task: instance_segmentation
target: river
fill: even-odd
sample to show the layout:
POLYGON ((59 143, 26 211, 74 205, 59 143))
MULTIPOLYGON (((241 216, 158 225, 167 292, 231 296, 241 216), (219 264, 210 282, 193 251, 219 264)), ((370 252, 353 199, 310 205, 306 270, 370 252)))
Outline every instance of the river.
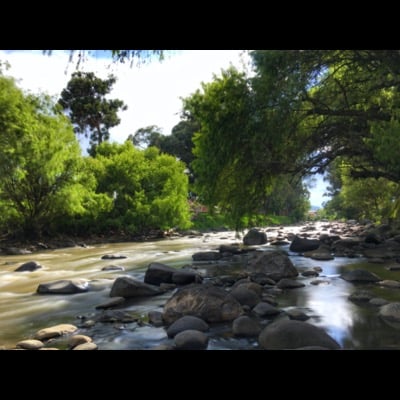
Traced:
MULTIPOLYGON (((216 249, 222 244, 237 242, 234 232, 220 232, 194 237, 178 237, 147 242, 116 243, 91 246, 46 250, 33 254, 17 256, 0 256, 0 348, 13 348, 18 341, 33 337, 34 333, 40 329, 61 323, 68 323, 80 326, 100 313, 95 307, 109 299, 109 293, 113 282, 118 276, 127 275, 143 280, 146 268, 152 262, 160 262, 176 268, 192 264, 192 254, 199 251, 216 249), (45 295, 36 293, 39 283, 72 278, 82 278, 90 280, 90 292, 71 295, 45 295), (44 267, 31 272, 14 272, 18 266, 29 261, 36 261, 44 267), (116 253, 123 255, 128 258, 115 260, 102 260, 103 255, 116 253), (102 271, 102 267, 116 265, 124 267, 126 271, 102 271)), ((400 349, 400 331, 382 321, 378 316, 377 307, 355 304, 347 297, 357 289, 366 289, 389 301, 400 301, 400 289, 381 288, 376 285, 355 285, 340 278, 340 274, 344 269, 361 268, 374 272, 383 279, 397 280, 400 276, 400 271, 388 271, 383 264, 371 264, 364 258, 337 258, 327 261, 317 261, 294 254, 290 254, 293 263, 299 272, 317 266, 323 269, 318 279, 325 279, 327 284, 313 285, 309 283, 316 278, 297 277, 306 285, 302 288, 286 290, 278 298, 278 307, 286 311, 296 307, 311 317, 308 322, 323 328, 345 349, 400 349)), ((168 341, 164 328, 135 322, 131 323, 98 323, 90 329, 81 329, 81 333, 90 335, 101 350, 148 349, 168 341)), ((257 339, 240 339, 232 337, 228 324, 212 325, 208 349, 258 349, 257 339)), ((134 312, 144 322, 148 312, 152 310, 162 311, 163 304, 171 295, 171 291, 161 295, 129 303, 123 307, 124 311, 134 312)), ((51 345, 65 349, 65 343, 62 338, 51 345)), ((269 244, 258 247, 266 252, 277 248, 269 244)), ((288 250, 288 245, 279 247, 288 250)))

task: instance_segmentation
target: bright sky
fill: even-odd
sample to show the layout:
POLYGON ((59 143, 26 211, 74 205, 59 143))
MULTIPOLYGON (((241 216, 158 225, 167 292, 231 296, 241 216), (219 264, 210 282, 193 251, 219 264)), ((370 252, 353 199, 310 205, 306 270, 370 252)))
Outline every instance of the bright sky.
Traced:
MULTIPOLYGON (((210 82, 214 74, 220 74, 221 70, 228 68, 231 64, 242 70, 242 62, 249 58, 240 50, 179 50, 167 54, 162 62, 155 60, 145 65, 138 67, 129 63, 121 64, 112 64, 111 60, 89 56, 81 68, 82 71, 93 72, 102 79, 106 78, 109 73, 113 73, 118 79, 108 97, 122 99, 128 106, 128 110, 119 112, 121 123, 110 130, 112 141, 124 142, 130 134, 134 134, 137 129, 152 125, 156 125, 162 128, 163 134, 170 134, 172 129, 180 120, 180 113, 182 105, 180 97, 186 97, 200 88, 200 82, 210 82)), ((58 97, 67 84, 71 75, 75 70, 76 62, 68 64, 69 52, 56 51, 50 56, 43 55, 41 51, 27 51, 6 52, 0 50, 0 60, 8 60, 11 65, 8 74, 16 78, 21 78, 20 87, 31 90, 35 93, 41 90, 58 97)))
MULTIPOLYGON (((121 143, 125 141, 130 134, 134 134, 138 129, 151 125, 156 125, 162 128, 162 132, 167 135, 171 133, 171 129, 180 121, 180 114, 182 106, 181 97, 187 97, 201 87, 201 82, 210 82, 214 74, 220 75, 221 70, 233 65, 239 69, 248 68, 249 56, 242 50, 180 50, 168 53, 162 62, 155 60, 145 65, 138 67, 129 63, 121 64, 112 64, 110 60, 99 57, 88 56, 80 69, 89 72, 93 72, 99 77, 103 79, 110 73, 114 74, 117 78, 109 97, 121 99, 128 105, 128 110, 118 113, 122 123, 110 130, 111 140, 121 143)), ((20 87, 35 93, 42 91, 58 98, 62 90, 66 87, 71 75, 75 70, 76 62, 68 63, 69 51, 53 51, 52 56, 44 56, 41 50, 30 50, 4 51, 0 50, 0 61, 8 61, 12 67, 5 73, 17 79, 20 87)), ((320 184, 312 190, 311 205, 319 205, 328 199, 321 196, 325 189, 320 184)))

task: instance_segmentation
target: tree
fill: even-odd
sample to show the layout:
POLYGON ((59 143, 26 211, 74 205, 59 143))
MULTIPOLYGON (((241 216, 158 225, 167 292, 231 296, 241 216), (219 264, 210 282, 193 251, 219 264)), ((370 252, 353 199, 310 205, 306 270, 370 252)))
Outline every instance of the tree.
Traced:
POLYGON ((107 194, 114 198, 113 208, 107 216, 109 228, 123 230, 131 234, 142 234, 155 229, 169 229, 175 227, 187 228, 189 224, 189 207, 187 199, 188 187, 187 177, 184 171, 184 164, 178 161, 172 156, 160 153, 156 147, 150 147, 145 150, 140 150, 134 147, 131 141, 127 141, 123 144, 105 142, 98 146, 95 160, 98 164, 98 192, 107 194))
POLYGON ((396 183, 400 183, 400 167, 397 158, 400 148, 400 51, 352 50, 304 50, 282 51, 259 50, 251 52, 255 73, 252 78, 231 69, 223 72, 210 83, 202 85, 202 90, 184 100, 184 111, 200 124, 199 132, 194 138, 194 149, 195 159, 192 164, 196 173, 198 190, 207 204, 217 203, 237 217, 257 210, 276 179, 289 174, 295 180, 316 173, 322 173, 334 160, 339 158, 347 163, 351 178, 383 178, 396 183))
POLYGON ((213 82, 202 85, 202 92, 199 90, 188 98, 184 99, 184 107, 185 115, 199 124, 200 128, 193 138, 194 144, 193 151, 195 158, 192 164, 196 178, 195 190, 200 196, 200 200, 211 207, 219 206, 222 211, 229 214, 234 222, 235 228, 240 230, 243 216, 258 213, 266 202, 269 190, 280 173, 284 172, 285 160, 284 154, 275 143, 276 152, 271 151, 275 142, 286 140, 272 130, 267 132, 269 136, 265 134, 265 116, 255 113, 255 97, 248 79, 234 68, 222 71, 220 78, 215 76, 213 82))
POLYGON ((131 141, 134 145, 140 148, 145 149, 146 147, 153 146, 159 147, 159 145, 162 135, 162 128, 155 125, 151 125, 146 127, 140 128, 136 131, 134 135, 129 135, 127 140, 131 141))
POLYGON ((86 213, 85 203, 90 197, 90 177, 83 167, 79 144, 74 134, 72 126, 67 118, 56 111, 55 103, 47 96, 25 95, 15 84, 13 79, 0 76, 0 162, 0 207, 2 216, 1 221, 3 230, 16 233, 20 232, 27 237, 37 237, 54 227, 53 222, 58 218, 68 218, 74 215, 86 213))
POLYGON ((105 96, 111 92, 112 88, 116 81, 116 77, 110 75, 107 79, 103 80, 97 77, 91 72, 86 73, 82 72, 74 72, 65 89, 61 92, 61 96, 59 102, 64 111, 68 113, 75 128, 76 133, 85 135, 85 137, 90 137, 90 145, 89 154, 94 155, 96 146, 109 139, 109 129, 119 124, 120 120, 117 114, 119 110, 126 110, 127 106, 120 99, 106 99, 105 96))

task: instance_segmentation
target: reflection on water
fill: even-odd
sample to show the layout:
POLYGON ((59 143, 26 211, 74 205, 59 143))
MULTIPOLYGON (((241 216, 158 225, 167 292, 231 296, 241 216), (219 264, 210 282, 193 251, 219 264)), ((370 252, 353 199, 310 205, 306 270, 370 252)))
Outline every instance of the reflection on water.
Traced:
MULTIPOLYGON (((46 251, 32 255, 0 257, 0 346, 12 347, 17 341, 31 337, 37 330, 60 323, 71 323, 77 325, 100 314, 94 307, 108 300, 112 282, 117 276, 129 275, 142 280, 148 264, 155 261, 178 267, 192 263, 191 255, 197 251, 214 250, 221 244, 237 242, 234 232, 214 233, 207 237, 187 238, 140 243, 125 243, 101 245, 87 248, 75 248, 46 251), (92 291, 73 295, 39 295, 35 293, 39 284, 53 280, 81 278, 91 281, 92 291), (38 261, 44 268, 31 272, 13 272, 17 267, 26 261, 38 261), (112 260, 101 260, 102 255, 113 253, 122 254, 128 258, 112 260), (102 267, 116 265, 124 267, 126 271, 102 271, 102 267)), ((382 288, 374 284, 358 285, 345 281, 339 277, 344 269, 363 268, 375 273, 383 279, 400 280, 400 271, 388 271, 383 264, 371 264, 360 258, 338 258, 327 261, 318 261, 291 254, 292 261, 300 273, 304 270, 318 266, 324 270, 318 278, 298 276, 306 287, 287 290, 277 298, 278 306, 284 310, 299 308, 311 318, 307 321, 323 328, 345 349, 355 349, 400 348, 400 330, 383 322, 378 315, 378 307, 365 304, 357 304, 347 299, 349 295, 359 289, 370 291, 374 297, 380 297, 390 301, 400 301, 400 289, 382 288), (325 279, 329 284, 312 285, 314 279, 325 279)), ((134 322, 125 324, 98 323, 89 331, 100 349, 148 349, 162 343, 170 343, 164 329, 134 322)), ((255 349, 258 345, 256 339, 239 339, 232 337, 230 323, 211 327, 209 349, 255 349)), ((147 313, 152 310, 162 311, 162 306, 171 293, 135 301, 124 307, 124 311, 135 313, 146 322, 147 313)), ((276 248, 266 244, 262 250, 269 251, 276 248)), ((289 246, 282 246, 286 251, 289 246)), ((262 324, 269 324, 267 319, 262 324)))

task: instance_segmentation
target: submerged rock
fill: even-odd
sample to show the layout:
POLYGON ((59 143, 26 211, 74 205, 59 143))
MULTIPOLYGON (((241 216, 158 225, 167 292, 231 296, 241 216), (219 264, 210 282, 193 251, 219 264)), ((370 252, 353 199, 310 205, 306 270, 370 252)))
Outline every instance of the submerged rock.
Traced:
POLYGON ((73 294, 85 292, 89 291, 89 282, 84 279, 80 279, 76 278, 76 279, 54 281, 40 284, 37 289, 37 293, 44 294, 73 294))
POLYGON ((294 320, 280 320, 269 325, 263 330, 259 336, 259 343, 262 349, 294 349, 312 346, 316 346, 331 349, 340 349, 340 345, 322 329, 308 323, 294 320))

